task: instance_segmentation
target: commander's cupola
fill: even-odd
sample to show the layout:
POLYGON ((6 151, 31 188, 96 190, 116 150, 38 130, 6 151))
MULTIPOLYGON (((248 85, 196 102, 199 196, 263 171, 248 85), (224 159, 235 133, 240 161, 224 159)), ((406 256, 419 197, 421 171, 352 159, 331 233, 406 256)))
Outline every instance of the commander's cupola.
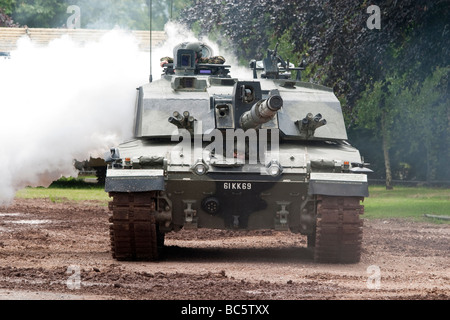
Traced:
POLYGON ((164 69, 164 74, 169 75, 173 74, 185 76, 194 75, 201 75, 221 77, 230 77, 228 76, 230 65, 224 65, 226 59, 221 56, 214 56, 213 51, 211 47, 202 42, 184 42, 174 47, 174 58, 167 57, 161 58, 161 65, 164 69))

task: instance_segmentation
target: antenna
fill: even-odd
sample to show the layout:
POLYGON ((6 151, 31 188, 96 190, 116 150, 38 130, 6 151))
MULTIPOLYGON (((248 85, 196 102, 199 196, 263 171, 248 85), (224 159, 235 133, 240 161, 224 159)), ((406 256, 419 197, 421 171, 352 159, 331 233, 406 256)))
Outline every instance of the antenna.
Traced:
POLYGON ((149 9, 150 26, 149 30, 150 28, 150 71, 149 82, 151 83, 153 79, 152 74, 152 0, 150 0, 149 9))

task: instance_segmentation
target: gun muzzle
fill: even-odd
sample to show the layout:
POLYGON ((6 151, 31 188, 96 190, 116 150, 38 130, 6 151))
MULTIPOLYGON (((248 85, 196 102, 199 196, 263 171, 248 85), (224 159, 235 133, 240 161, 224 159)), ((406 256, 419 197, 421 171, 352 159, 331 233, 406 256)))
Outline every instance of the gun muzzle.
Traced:
POLYGON ((262 100, 253 105, 251 109, 243 114, 240 119, 240 125, 242 129, 246 130, 252 128, 256 128, 265 123, 273 119, 276 113, 282 108, 283 104, 283 99, 279 94, 278 90, 272 90, 269 96, 266 100, 262 100))

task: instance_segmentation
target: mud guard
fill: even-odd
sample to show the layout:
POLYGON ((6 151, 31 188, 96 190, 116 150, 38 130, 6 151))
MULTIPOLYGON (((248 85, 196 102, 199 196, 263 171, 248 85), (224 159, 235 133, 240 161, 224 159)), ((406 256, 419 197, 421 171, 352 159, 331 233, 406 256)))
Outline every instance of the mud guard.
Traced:
POLYGON ((350 196, 367 197, 369 196, 367 176, 363 174, 341 173, 310 173, 310 181, 308 191, 309 195, 343 196, 350 196))
POLYGON ((129 169, 119 169, 121 170, 108 169, 105 182, 105 192, 137 192, 160 191, 165 190, 164 171, 161 169, 141 169, 137 170, 129 169))

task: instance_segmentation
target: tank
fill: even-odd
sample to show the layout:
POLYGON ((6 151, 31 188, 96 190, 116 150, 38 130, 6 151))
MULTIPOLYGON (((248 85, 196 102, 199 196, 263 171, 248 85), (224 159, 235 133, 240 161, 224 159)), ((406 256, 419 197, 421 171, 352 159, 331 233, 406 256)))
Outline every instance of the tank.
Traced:
POLYGON ((281 58, 275 50, 267 50, 267 57, 261 61, 250 60, 248 78, 234 78, 223 56, 214 56, 211 47, 201 42, 184 42, 175 47, 172 57, 161 58, 162 77, 137 88, 133 139, 112 148, 104 155, 107 166, 105 189, 113 200, 109 203, 112 256, 118 260, 139 260, 154 261, 162 258, 165 234, 182 230, 203 228, 241 230, 273 229, 307 236, 307 246, 312 250, 315 261, 330 263, 358 263, 361 255, 363 201, 368 195, 367 168, 358 150, 349 144, 340 103, 330 88, 300 81, 303 66, 295 67, 281 58))

